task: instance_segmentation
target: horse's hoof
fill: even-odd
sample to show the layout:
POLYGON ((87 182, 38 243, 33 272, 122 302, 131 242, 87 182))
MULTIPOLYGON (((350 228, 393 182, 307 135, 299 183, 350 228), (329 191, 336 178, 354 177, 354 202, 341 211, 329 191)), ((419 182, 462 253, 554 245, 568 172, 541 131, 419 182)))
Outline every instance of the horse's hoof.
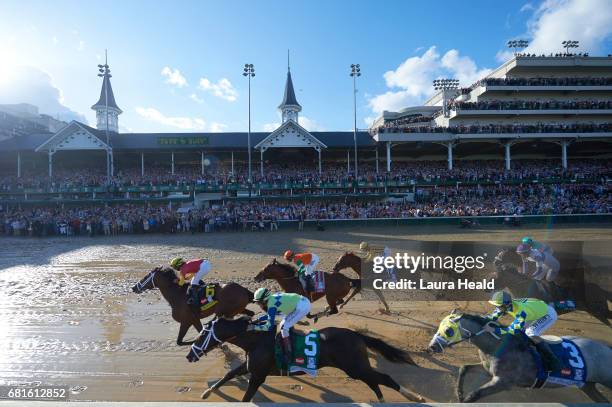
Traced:
POLYGON ((209 388, 210 389, 205 390, 201 395, 201 399, 207 399, 209 397, 213 390, 209 388))

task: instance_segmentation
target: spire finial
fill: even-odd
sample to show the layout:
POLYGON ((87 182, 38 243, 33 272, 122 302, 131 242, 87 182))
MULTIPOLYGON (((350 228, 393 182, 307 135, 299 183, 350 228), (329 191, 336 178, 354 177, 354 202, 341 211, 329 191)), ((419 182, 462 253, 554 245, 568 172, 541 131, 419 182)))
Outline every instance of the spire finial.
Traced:
POLYGON ((288 68, 288 73, 290 70, 290 51, 288 48, 287 56, 288 68))
POLYGON ((108 65, 107 50, 106 48, 105 51, 105 65, 108 65))

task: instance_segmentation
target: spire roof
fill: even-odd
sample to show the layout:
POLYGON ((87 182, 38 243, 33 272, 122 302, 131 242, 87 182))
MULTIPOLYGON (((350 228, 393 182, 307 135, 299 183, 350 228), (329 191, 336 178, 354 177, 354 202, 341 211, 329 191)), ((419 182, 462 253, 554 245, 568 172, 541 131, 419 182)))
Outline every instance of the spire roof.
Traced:
POLYGON ((91 108, 95 110, 99 108, 106 108, 106 95, 108 95, 108 107, 116 109, 121 112, 121 109, 117 106, 111 84, 109 75, 104 75, 103 82, 100 97, 99 99, 91 108))
POLYGON ((279 109, 283 109, 283 107, 288 106, 298 106, 301 110, 301 107, 297 101, 295 94, 294 87, 292 81, 290 70, 288 68, 285 90, 283 100, 279 106, 279 109))

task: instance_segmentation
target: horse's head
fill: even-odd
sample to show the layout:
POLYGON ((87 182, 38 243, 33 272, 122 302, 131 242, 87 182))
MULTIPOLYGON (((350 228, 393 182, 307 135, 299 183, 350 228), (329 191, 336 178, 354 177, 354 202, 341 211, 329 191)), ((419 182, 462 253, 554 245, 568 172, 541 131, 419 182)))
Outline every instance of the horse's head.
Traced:
POLYGON ((351 268, 356 271, 360 269, 361 263, 361 258, 352 252, 346 252, 339 257, 333 268, 333 272, 338 272, 346 268, 351 268))
POLYGON ((493 273, 493 278, 500 278, 504 274, 518 274, 518 268, 522 262, 521 257, 513 250, 506 249, 502 249, 495 257, 493 262, 495 269, 493 273))
POLYGON ((453 310, 450 314, 443 319, 440 324, 437 331, 430 342, 427 348, 428 352, 437 353, 443 352, 444 348, 479 335, 484 332, 483 327, 489 323, 493 322, 483 317, 475 315, 465 314, 453 310))
POLYGON ((293 277, 296 273, 294 267, 289 264, 280 263, 274 258, 270 263, 261 270, 254 278, 255 282, 262 282, 263 280, 272 279, 276 280, 288 278, 293 277))
POLYGON ((169 267, 164 268, 160 266, 155 268, 148 273, 137 283, 131 288, 134 293, 140 294, 148 290, 157 288, 166 281, 163 280, 172 281, 176 279, 176 275, 173 269, 169 267))
POLYGON ((206 355, 209 351, 215 348, 225 341, 230 340, 245 332, 250 322, 250 317, 243 318, 232 320, 221 318, 216 318, 205 325, 202 331, 192 346, 189 353, 186 357, 189 362, 197 362, 202 355, 206 355))

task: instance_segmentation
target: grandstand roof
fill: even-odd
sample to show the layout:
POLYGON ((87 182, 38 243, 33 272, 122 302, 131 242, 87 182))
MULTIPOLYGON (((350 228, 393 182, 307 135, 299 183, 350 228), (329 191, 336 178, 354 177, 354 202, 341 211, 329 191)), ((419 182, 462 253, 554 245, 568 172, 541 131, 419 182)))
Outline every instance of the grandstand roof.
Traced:
MULTIPOLYGON (((221 133, 110 133, 111 146, 116 150, 168 150, 195 149, 199 150, 208 148, 225 149, 247 149, 247 132, 224 132, 221 133), (207 139, 207 144, 181 145, 172 146, 160 143, 160 139, 175 139, 195 138, 203 138, 207 139)), ((38 133, 25 136, 19 136, 0 141, 0 151, 32 151, 45 143, 57 133, 38 133)), ((329 148, 353 148, 353 132, 347 131, 338 131, 334 132, 309 132, 329 148)), ((375 142, 368 132, 357 132, 357 145, 363 147, 376 146, 375 142)), ((82 123, 74 121, 70 124, 77 124, 101 140, 106 141, 105 131, 96 129, 82 123)), ((269 135, 269 132, 251 132, 251 145, 256 145, 269 135)))

